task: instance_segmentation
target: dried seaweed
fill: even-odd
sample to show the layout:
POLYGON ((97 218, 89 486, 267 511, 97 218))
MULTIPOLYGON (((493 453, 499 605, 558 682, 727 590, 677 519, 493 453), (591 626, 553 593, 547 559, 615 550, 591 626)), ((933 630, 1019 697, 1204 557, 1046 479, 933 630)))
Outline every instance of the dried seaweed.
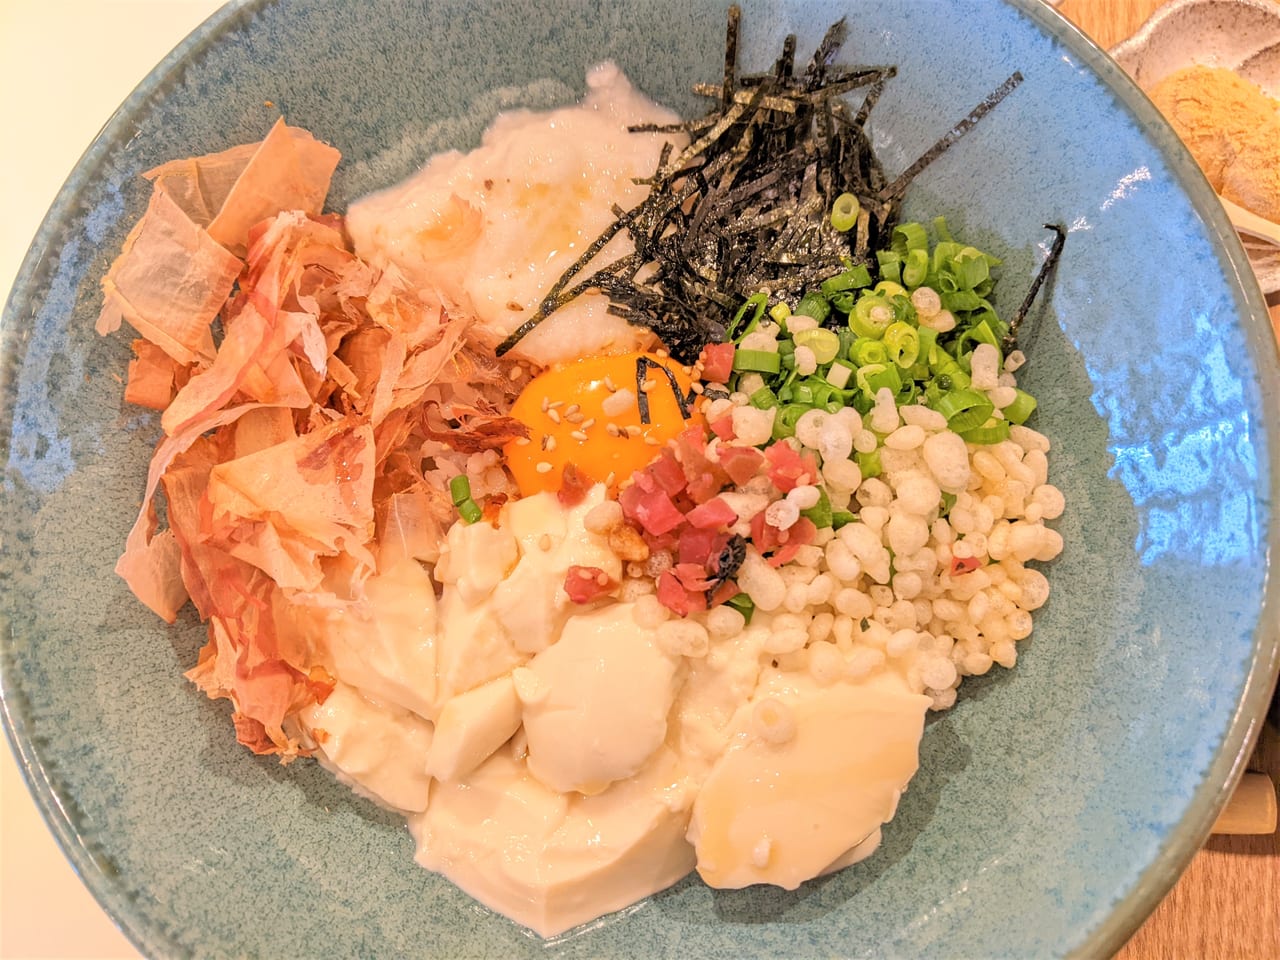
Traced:
POLYGON ((801 73, 795 67, 796 39, 789 35, 769 73, 738 75, 737 56, 741 13, 736 5, 729 8, 722 81, 696 85, 694 91, 715 101, 706 116, 679 124, 636 126, 632 130, 686 134, 691 142, 682 150, 664 148, 654 175, 639 181, 652 187, 646 200, 630 211, 615 210, 616 220, 551 287, 533 315, 496 349, 502 356, 551 313, 585 291, 598 291, 610 297, 609 312, 658 333, 676 360, 691 364, 704 345, 724 338, 724 318, 746 298, 763 290, 772 303, 797 301, 809 287, 841 271, 849 261, 878 272, 873 252, 886 246, 897 220, 900 198, 910 180, 972 127, 1022 80, 1016 73, 892 183, 885 177, 865 129, 873 108, 896 69, 892 65, 847 67, 835 63, 847 32, 844 19, 830 26, 801 73), (855 228, 842 234, 830 225, 829 212, 836 196, 851 192, 863 206, 855 228), (593 271, 592 264, 605 243, 625 230, 636 253, 593 271), (846 98, 860 89, 865 92, 855 111, 846 98))
POLYGON ((688 420, 692 416, 691 401, 682 390, 673 372, 666 366, 642 356, 636 359, 636 376, 637 404, 642 425, 651 423, 648 391, 645 387, 648 380, 648 371, 654 369, 662 371, 679 409, 683 420, 688 420))
POLYGON ((729 580, 736 575, 746 557, 746 540, 740 535, 734 534, 729 540, 718 556, 715 572, 706 591, 707 604, 711 604, 715 593, 729 580))
POLYGON ((1045 224, 1045 229, 1052 231, 1055 235, 1047 257, 1038 270, 1024 299, 1010 322, 1008 332, 1004 338, 1002 346, 1006 354, 1016 348, 1016 338, 1021 325, 1032 305, 1042 286, 1056 266, 1065 245, 1066 231, 1061 224, 1045 224))

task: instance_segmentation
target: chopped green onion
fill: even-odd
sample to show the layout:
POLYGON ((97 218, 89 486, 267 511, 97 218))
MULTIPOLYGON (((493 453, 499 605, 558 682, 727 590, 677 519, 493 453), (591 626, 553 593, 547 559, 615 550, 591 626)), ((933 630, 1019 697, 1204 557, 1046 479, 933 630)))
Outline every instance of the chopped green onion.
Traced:
POLYGON ((801 516, 808 518, 819 529, 833 526, 833 513, 830 501, 824 486, 819 485, 819 500, 813 507, 800 511, 801 516))
POLYGON ((903 258, 898 254, 891 251, 880 251, 876 253, 880 277, 897 282, 901 279, 901 269, 903 258))
POLYGON ((840 344, 838 335, 833 331, 821 327, 798 331, 792 338, 797 346, 807 346, 813 353, 818 364, 828 363, 836 358, 840 344))
POLYGON ((860 212, 860 205, 858 199, 851 193, 846 192, 838 196, 834 202, 830 216, 830 221, 834 229, 842 233, 847 232, 855 226, 860 212))
POLYGON ((887 328, 882 341, 888 355, 896 365, 905 369, 911 367, 917 360, 920 350, 920 339, 916 326, 902 321, 897 321, 887 328))
POLYGON ((450 479, 450 492, 452 504, 456 507, 461 505, 467 501, 472 499, 471 489, 468 477, 462 473, 450 479))
POLYGON ((875 363, 862 366, 857 371, 855 377, 858 387, 870 398, 874 399, 880 389, 887 388, 896 395, 903 385, 900 373, 895 365, 875 363))
POLYGON ((794 436, 796 424, 801 417, 813 408, 809 404, 789 403, 780 408, 775 416, 772 434, 773 438, 779 440, 794 436))
POLYGON ((876 363, 887 363, 889 359, 889 351, 882 341, 866 337, 860 337, 854 343, 848 353, 849 358, 859 366, 876 363))
POLYGON ((981 392, 968 389, 957 389, 943 395, 933 408, 946 417, 950 429, 959 434, 981 427, 992 414, 994 407, 990 400, 981 392))
POLYGON ((748 298, 739 309, 726 329, 726 338, 731 340, 740 338, 755 329, 764 313, 768 298, 765 293, 757 293, 748 298), (747 315, 750 311, 750 318, 743 329, 739 330, 739 325, 747 315))
POLYGON ((971 382, 969 374, 963 369, 951 355, 941 348, 937 353, 936 360, 931 367, 943 391, 967 388, 971 382))
POLYGON ((996 444, 1008 439, 1010 433, 1008 421, 990 418, 981 426, 973 429, 957 431, 966 442, 977 444, 996 444))
POLYGON ((832 516, 832 524, 833 529, 838 530, 842 527, 856 520, 856 516, 852 512, 846 511, 833 511, 832 516))
POLYGON ((879 449, 867 453, 855 452, 855 459, 860 469, 862 478, 867 479, 881 475, 882 469, 879 449))
POLYGON ((788 305, 784 303, 779 303, 769 310, 769 315, 774 321, 780 324, 791 315, 791 311, 788 305))
POLYGON ((473 524, 482 518, 483 512, 473 499, 467 499, 462 504, 457 504, 460 516, 466 523, 473 524))
POLYGON ((1004 409, 1003 413, 1006 420, 1014 424, 1023 424, 1036 408, 1037 402, 1034 397, 1022 390, 1016 388, 1016 399, 1004 409))
POLYGON ((777 396, 772 390, 767 387, 762 387, 752 393, 749 397, 749 401, 750 405, 758 409, 769 409, 777 406, 779 401, 777 396))
POLYGON ((888 299, 891 299, 898 296, 907 296, 907 291, 900 283, 889 280, 882 280, 873 287, 873 292, 888 299))
POLYGON ((826 380, 834 387, 841 390, 847 388, 850 379, 853 375, 855 369, 842 362, 834 361, 825 376, 826 380))
POLYGON ((850 264, 844 271, 822 282, 821 287, 823 294, 830 298, 834 293, 867 287, 871 285, 871 276, 867 267, 863 264, 850 264))
POLYGON ((737 349, 734 354, 733 369, 739 372, 757 372, 769 374, 778 374, 781 367, 779 354, 775 352, 762 350, 749 350, 737 349))
POLYGON ((917 327, 916 332, 920 347, 918 360, 930 366, 935 362, 934 353, 937 348, 937 331, 928 327, 917 327))
POLYGON ((901 223, 892 231, 891 244, 892 251, 904 257, 909 251, 921 249, 928 250, 928 235, 923 225, 915 222, 901 223))
POLYGON ((924 284, 928 276, 929 262, 928 250, 924 249, 916 249, 908 252, 901 274, 903 284, 907 287, 913 289, 924 284))
POLYGON ((826 298, 821 292, 813 291, 808 291, 803 296, 793 312, 798 315, 807 316, 817 320, 819 324, 823 323, 830 314, 831 307, 826 298))
POLYGON ((893 308, 884 297, 874 294, 866 294, 859 298, 848 318, 849 328, 859 335, 878 339, 883 336, 884 331, 894 320, 893 308))
POLYGON ((739 593, 725 601, 725 605, 730 607, 736 610, 743 615, 746 624, 750 624, 754 611, 754 604, 748 594, 744 593, 739 593))

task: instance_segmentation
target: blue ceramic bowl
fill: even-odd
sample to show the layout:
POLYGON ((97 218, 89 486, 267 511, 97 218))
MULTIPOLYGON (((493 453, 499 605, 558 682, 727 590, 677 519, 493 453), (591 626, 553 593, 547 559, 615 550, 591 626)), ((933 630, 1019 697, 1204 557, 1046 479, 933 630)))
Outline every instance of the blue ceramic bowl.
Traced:
POLYGON ((41 227, 3 319, 3 692, 7 728, 46 816, 87 884, 142 951, 157 956, 1026 957, 1109 954, 1141 922, 1206 835, 1261 719, 1277 667, 1277 615, 1267 567, 1275 538, 1277 356, 1264 306, 1237 241, 1201 175, 1146 100, 1096 48, 1035 0, 761 0, 745 3, 743 66, 765 68, 789 30, 810 50, 830 21, 850 17, 849 59, 900 67, 874 114, 874 138, 893 175, 1016 68, 1026 82, 911 188, 909 215, 945 215, 967 238, 1004 254, 1003 309, 1021 300, 1053 222, 1070 226, 1065 254, 1025 337, 1039 426, 1054 442, 1050 476, 1067 494, 1064 555, 1051 566, 1053 594, 1016 669, 965 684, 961 705, 928 724, 920 771, 874 859, 795 891, 713 891, 690 878, 621 916, 545 945, 415 865, 406 829, 307 762, 284 768, 235 745, 225 708, 183 682, 203 632, 191 616, 168 629, 134 601, 111 571, 139 499, 157 418, 121 404, 127 337, 97 338, 98 281, 146 199, 139 172, 161 161, 260 138, 279 110, 343 150, 332 207, 409 174, 434 150, 472 145, 496 110, 516 105, 548 106, 578 96, 587 64, 612 57, 654 98, 692 113, 691 82, 718 76, 725 14, 721 0, 492 0, 387 0, 374 4, 283 0, 230 5, 185 42, 131 97, 86 154, 41 227))

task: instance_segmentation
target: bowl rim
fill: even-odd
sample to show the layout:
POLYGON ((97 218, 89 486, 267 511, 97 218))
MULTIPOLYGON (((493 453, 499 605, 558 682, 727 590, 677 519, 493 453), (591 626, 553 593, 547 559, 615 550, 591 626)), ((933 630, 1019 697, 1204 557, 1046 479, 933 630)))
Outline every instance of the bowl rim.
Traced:
MULTIPOLYGON (((1270 557, 1280 542, 1280 516, 1272 509, 1268 518, 1262 599, 1242 691, 1222 741, 1178 823, 1168 831, 1156 853, 1127 892, 1106 907, 1106 915, 1066 957, 1111 956, 1131 937, 1174 884, 1211 832, 1212 825, 1240 779, 1261 729, 1280 668, 1280 589, 1270 574, 1270 557)), ((1121 106, 1128 109, 1171 169, 1210 236, 1223 272, 1236 297, 1247 342, 1256 358, 1269 353, 1280 367, 1280 351, 1264 299, 1241 243, 1203 173, 1154 105, 1107 52, 1044 0, 997 0, 1026 17, 1047 36, 1060 42, 1100 79, 1121 106)), ((179 82, 187 67, 202 53, 276 0, 228 0, 161 60, 116 109, 75 164, 42 221, 14 279, 0 325, 0 397, 7 396, 13 371, 10 346, 18 331, 19 305, 30 301, 47 250, 121 136, 164 90, 179 82)), ((21 690, 0 670, 0 722, 40 813, 81 881, 128 940, 146 956, 169 954, 175 945, 136 909, 131 896, 102 864, 76 826, 72 816, 27 735, 21 690)), ((1280 503, 1280 442, 1272 442, 1267 459, 1273 503, 1280 503)), ((0 651, 12 643, 11 624, 0 621, 0 651)), ((1280 383, 1271 383, 1272 408, 1280 402, 1280 383)))

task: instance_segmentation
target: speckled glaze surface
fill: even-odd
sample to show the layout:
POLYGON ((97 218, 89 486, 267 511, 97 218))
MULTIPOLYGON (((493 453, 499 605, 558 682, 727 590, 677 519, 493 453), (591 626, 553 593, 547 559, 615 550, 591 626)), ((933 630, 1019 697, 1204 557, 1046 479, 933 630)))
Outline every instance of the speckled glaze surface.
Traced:
MULTIPOLYGON (((1269 0, 1176 0, 1159 8, 1134 35, 1110 50, 1111 56, 1147 92, 1172 72, 1194 65, 1214 66, 1233 70, 1274 98, 1280 94, 1280 6, 1269 0)), ((1242 236, 1242 242, 1263 291, 1269 296, 1280 289, 1280 246, 1251 236, 1242 236)))
POLYGON ((653 97, 692 113, 689 83, 718 75, 725 11, 719 0, 310 3, 286 0, 230 6, 199 31, 138 90, 86 154, 39 234, 3 318, 2 701, 9 733, 49 820, 89 886, 143 951, 156 957, 1039 957, 1108 955, 1140 921, 1205 836, 1264 707, 1277 667, 1277 615, 1267 567, 1275 535, 1277 356, 1262 302, 1235 237, 1189 157, 1111 62, 1041 4, 940 0, 746 1, 742 64, 763 69, 790 29, 808 51, 831 20, 849 15, 849 58, 900 65, 875 114, 874 133, 891 174, 901 169, 1016 68, 1026 83, 912 187, 909 214, 946 214, 958 231, 1006 257, 1000 304, 1015 307, 1044 251, 1048 221, 1070 225, 1065 255, 1025 338, 1039 426, 1054 442, 1050 477, 1066 491, 1065 552, 1049 571, 1054 592, 1016 669, 966 684, 958 708, 928 724, 919 773, 872 860, 794 891, 711 891, 694 878, 592 927, 544 944, 414 865, 407 830, 305 761, 284 769, 235 745, 226 711, 183 682, 203 632, 191 616, 169 629, 136 604, 111 569, 135 511, 158 421, 120 401, 128 337, 97 338, 98 280, 146 199, 139 172, 160 161, 259 138, 280 110, 343 150, 332 207, 406 175, 435 149, 470 145, 499 108, 560 103, 580 93, 587 64, 612 57, 653 97))

